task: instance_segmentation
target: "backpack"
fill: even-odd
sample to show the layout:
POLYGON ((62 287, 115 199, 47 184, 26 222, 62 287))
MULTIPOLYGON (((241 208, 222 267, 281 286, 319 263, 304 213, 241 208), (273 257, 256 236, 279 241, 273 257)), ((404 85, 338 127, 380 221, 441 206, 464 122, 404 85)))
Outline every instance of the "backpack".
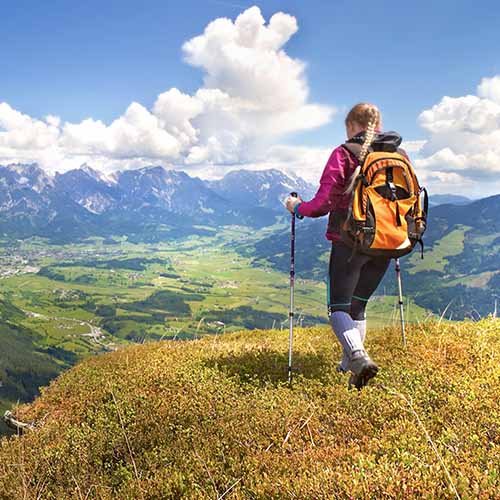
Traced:
MULTIPOLYGON (((425 188, 421 188, 409 159, 401 149, 395 148, 391 151, 374 151, 371 147, 362 165, 360 172, 355 181, 347 216, 342 225, 340 231, 343 241, 353 248, 353 254, 358 252, 370 255, 397 258, 410 253, 418 242, 420 246, 423 259, 423 246, 422 236, 425 231, 428 211, 428 196, 425 188), (425 197, 422 207, 422 192, 425 197)), ((361 149, 361 144, 347 143, 342 145, 358 159, 361 149)))

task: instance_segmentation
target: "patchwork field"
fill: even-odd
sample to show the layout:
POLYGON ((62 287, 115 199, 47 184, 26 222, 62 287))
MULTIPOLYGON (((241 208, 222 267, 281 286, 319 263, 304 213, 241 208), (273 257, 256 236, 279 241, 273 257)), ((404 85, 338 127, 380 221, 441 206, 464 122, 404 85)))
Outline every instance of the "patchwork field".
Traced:
MULTIPOLYGON (((92 239, 80 244, 52 246, 36 239, 3 246, 0 260, 0 326, 4 344, 4 353, 0 360, 0 403, 5 407, 18 400, 28 401, 36 395, 39 386, 44 385, 56 375, 89 355, 118 349, 129 344, 170 339, 187 340, 207 335, 250 329, 273 329, 288 334, 289 276, 261 260, 257 266, 252 255, 244 256, 235 250, 236 245, 264 236, 243 228, 231 227, 211 237, 191 237, 181 241, 151 244, 135 244, 122 239, 110 240, 92 239)), ((298 326, 313 326, 326 322, 326 289, 324 281, 302 279, 298 267, 296 283, 296 316, 298 326)), ((399 322, 396 297, 382 294, 373 299, 369 307, 370 328, 399 322)), ((408 299, 405 305, 407 319, 411 322, 423 321, 429 314, 408 299)))
POLYGON ((417 252, 411 255, 409 262, 411 266, 409 272, 411 274, 415 274, 421 271, 433 271, 444 272, 446 266, 449 262, 447 258, 459 255, 464 251, 464 243, 465 233, 471 228, 467 226, 458 226, 458 228, 452 231, 437 242, 427 254, 425 259, 421 259, 417 252))

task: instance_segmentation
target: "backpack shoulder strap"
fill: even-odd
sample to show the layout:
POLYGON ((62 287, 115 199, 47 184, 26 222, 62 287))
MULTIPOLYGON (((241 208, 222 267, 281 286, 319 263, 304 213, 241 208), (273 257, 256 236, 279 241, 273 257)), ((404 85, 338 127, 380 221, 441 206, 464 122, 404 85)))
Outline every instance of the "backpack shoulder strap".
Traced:
POLYGON ((404 157, 409 161, 410 161, 409 157, 406 151, 402 148, 398 147, 396 150, 396 152, 404 157))
POLYGON ((355 157, 359 162, 359 156, 361 152, 362 147, 360 144, 354 143, 345 143, 341 146, 345 149, 355 157))

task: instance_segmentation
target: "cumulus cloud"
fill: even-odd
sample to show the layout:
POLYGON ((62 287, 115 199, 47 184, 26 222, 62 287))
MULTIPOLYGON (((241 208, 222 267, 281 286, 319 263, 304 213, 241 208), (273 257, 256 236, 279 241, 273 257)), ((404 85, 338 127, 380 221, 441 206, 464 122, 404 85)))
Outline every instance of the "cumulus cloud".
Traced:
POLYGON ((5 131, 0 134, 0 147, 13 149, 42 149, 52 146, 56 144, 60 134, 60 130, 55 123, 57 120, 53 117, 48 117, 47 121, 36 120, 12 108, 6 103, 0 103, 0 125, 5 131))
POLYGON ((129 106, 124 115, 117 119, 108 127, 101 122, 90 119, 85 120, 79 124, 64 124, 61 145, 67 150, 82 155, 100 154, 117 159, 126 159, 146 157, 153 158, 178 157, 180 146, 178 139, 161 127, 158 118, 141 105, 134 102, 129 106))
POLYGON ((412 141, 403 141, 402 145, 401 146, 404 150, 410 153, 417 153, 421 151, 425 145, 427 141, 425 140, 414 140, 412 141))
POLYGON ((500 104, 500 75, 490 78, 484 78, 481 82, 478 87, 478 95, 483 98, 500 104))
POLYGON ((439 191, 450 192, 449 182, 465 191, 472 189, 475 195, 492 194, 500 190, 499 176, 500 172, 500 75, 495 77, 482 79, 477 88, 476 94, 458 97, 444 96, 439 103, 421 113, 418 119, 420 124, 428 133, 429 137, 419 152, 421 157, 416 162, 417 166, 439 191))
POLYGON ((0 103, 0 161, 38 161, 47 168, 63 170, 88 162, 101 168, 136 166, 159 161, 189 168, 199 165, 251 164, 270 146, 286 134, 317 127, 328 123, 335 111, 330 107, 310 102, 304 62, 290 57, 283 48, 299 28, 294 17, 280 12, 273 15, 267 24, 258 6, 246 10, 234 21, 223 18, 212 21, 201 34, 188 41, 182 46, 185 62, 203 71, 203 86, 190 96, 175 88, 162 92, 150 110, 136 102, 131 103, 124 114, 108 125, 95 118, 88 118, 79 123, 64 122, 57 116, 48 116, 43 120, 32 118, 13 109, 6 103, 0 103))
MULTIPOLYGON (((299 176, 313 184, 318 184, 325 165, 332 151, 331 147, 326 148, 284 145, 274 145, 259 154, 252 160, 245 163, 244 168, 255 170, 277 169, 283 172, 299 176)), ((230 171, 243 168, 241 164, 233 163, 235 164, 228 163, 223 165, 202 165, 204 164, 193 165, 190 170, 191 174, 196 175, 205 179, 219 179, 230 171)))

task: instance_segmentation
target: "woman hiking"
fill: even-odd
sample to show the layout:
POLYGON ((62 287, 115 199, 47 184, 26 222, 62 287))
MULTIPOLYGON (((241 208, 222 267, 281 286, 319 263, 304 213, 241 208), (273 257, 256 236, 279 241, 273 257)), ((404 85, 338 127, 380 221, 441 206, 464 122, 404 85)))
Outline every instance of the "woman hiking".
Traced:
POLYGON ((368 301, 381 281, 389 265, 391 258, 386 256, 374 256, 356 252, 341 239, 340 228, 347 215, 356 177, 365 158, 370 151, 384 151, 397 150, 403 139, 396 132, 385 133, 381 132, 381 113, 375 105, 367 103, 359 103, 350 110, 345 119, 347 138, 346 146, 357 143, 359 153, 356 158, 347 147, 341 146, 334 149, 324 169, 320 182, 320 187, 312 200, 305 202, 298 198, 289 196, 286 202, 286 208, 292 213, 307 217, 319 217, 330 213, 326 236, 332 243, 329 267, 328 300, 328 311, 330 324, 343 349, 343 357, 336 370, 344 373, 350 371, 349 389, 353 386, 359 389, 367 385, 368 381, 377 374, 378 368, 368 355, 364 345, 366 333, 366 316, 365 311, 368 301))

